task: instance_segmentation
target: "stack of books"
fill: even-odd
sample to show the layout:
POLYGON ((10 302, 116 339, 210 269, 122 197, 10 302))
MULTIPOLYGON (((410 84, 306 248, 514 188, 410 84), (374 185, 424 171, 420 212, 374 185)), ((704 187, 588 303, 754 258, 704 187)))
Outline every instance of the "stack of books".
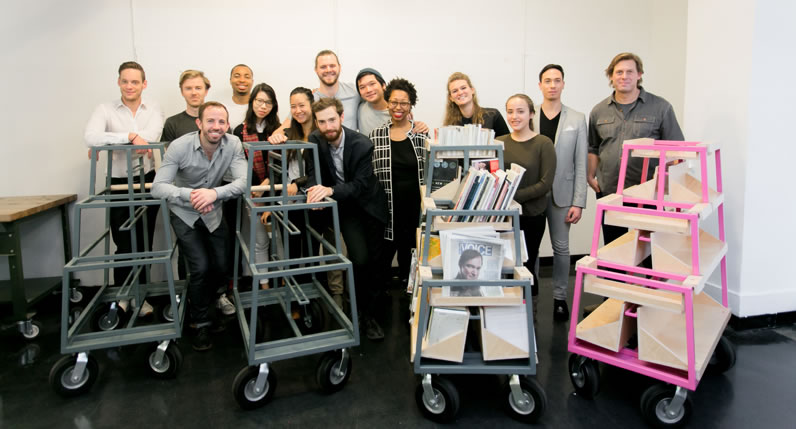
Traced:
MULTIPOLYGON (((461 181, 453 200, 453 210, 507 210, 512 200, 526 169, 517 164, 512 164, 508 171, 499 170, 492 172, 486 169, 479 169, 471 166, 466 175, 461 181)), ((502 222, 506 216, 497 216, 451 215, 445 220, 449 222, 502 222)))
MULTIPOLYGON (((482 128, 480 124, 469 124, 462 126, 448 126, 440 127, 437 132, 438 134, 437 144, 444 146, 478 146, 502 144, 494 141, 495 135, 494 130, 482 128)), ((473 158, 494 156, 494 151, 482 150, 469 151, 469 156, 473 158)), ((440 157, 462 157, 461 151, 442 151, 438 153, 440 157)))

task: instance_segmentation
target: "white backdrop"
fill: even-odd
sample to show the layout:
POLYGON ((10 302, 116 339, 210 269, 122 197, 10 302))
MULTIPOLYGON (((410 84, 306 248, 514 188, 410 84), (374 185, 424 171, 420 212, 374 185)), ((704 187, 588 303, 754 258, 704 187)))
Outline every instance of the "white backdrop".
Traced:
MULTIPOLYGON (((0 184, 0 196, 76 193, 83 199, 87 194, 89 165, 82 136, 85 123, 96 104, 119 97, 116 68, 123 61, 134 59, 144 65, 149 83, 143 95, 160 103, 167 117, 185 109, 178 87, 178 74, 189 67, 205 71, 212 84, 207 100, 226 100, 230 98, 229 71, 234 64, 245 63, 253 67, 255 83, 269 82, 277 91, 281 119, 289 114, 287 93, 295 86, 318 87, 312 61, 320 49, 333 49, 340 55, 343 81, 351 82, 362 67, 375 67, 388 79, 399 75, 415 83, 420 98, 414 116, 434 127, 441 125, 446 97, 446 79, 454 70, 470 74, 482 105, 503 109, 507 96, 523 91, 539 103, 538 70, 549 62, 562 64, 566 72, 565 104, 586 113, 611 91, 603 71, 614 54, 624 51, 637 52, 645 62, 644 87, 670 100, 681 121, 685 86, 686 0, 541 1, 535 0, 472 1, 400 1, 328 0, 309 3, 239 0, 233 3, 175 0, 167 2, 147 0, 62 2, 53 0, 10 3, 0 18, 0 33, 5 42, 0 83, 5 100, 0 121, 5 134, 0 161, 5 178, 0 184)), ((56 219, 43 219, 25 225, 26 276, 56 275, 61 272, 60 233, 56 219)), ((572 229, 572 253, 588 253, 593 222, 594 196, 592 192, 582 221, 572 229)), ((84 242, 97 233, 102 218, 97 213, 84 217, 84 242)), ((548 238, 544 238, 540 255, 551 256, 548 238)), ((82 277, 85 284, 98 284, 99 276, 82 277)), ((7 277, 7 268, 3 264, 0 275, 7 277)))

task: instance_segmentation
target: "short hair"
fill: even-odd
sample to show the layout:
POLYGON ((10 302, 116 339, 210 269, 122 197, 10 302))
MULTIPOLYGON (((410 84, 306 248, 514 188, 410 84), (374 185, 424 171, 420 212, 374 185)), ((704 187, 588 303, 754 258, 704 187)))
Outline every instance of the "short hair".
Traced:
MULTIPOLYGON (((519 93, 513 95, 508 98, 506 104, 513 98, 518 98, 526 102, 528 106, 529 111, 532 115, 535 114, 535 110, 534 105, 530 97, 525 94, 519 93)), ((530 130, 534 132, 533 119, 529 121, 530 130)))
POLYGON ((234 70, 239 67, 246 67, 252 75, 253 77, 253 72, 251 68, 248 65, 244 64, 241 63, 234 66, 232 68, 230 72, 230 76, 231 78, 234 73, 234 70))
POLYGON ((142 66, 138 63, 134 61, 127 61, 122 63, 119 67, 118 72, 120 76, 122 71, 128 69, 132 69, 139 70, 141 73, 142 77, 142 81, 146 81, 146 77, 145 72, 142 66))
MULTIPOLYGON (((638 55, 628 52, 624 52, 617 55, 613 58, 609 65, 605 70, 606 75, 609 80, 609 85, 611 85, 611 77, 614 71, 615 66, 620 62, 627 60, 631 60, 635 62, 637 71, 639 74, 643 74, 643 65, 642 61, 638 55)), ((641 87, 642 80, 640 77, 637 83, 637 87, 641 87)))
POLYGON ((551 69, 555 69, 561 72, 562 81, 564 78, 564 72, 563 67, 557 64, 549 64, 545 66, 544 66, 540 72, 539 75, 539 82, 543 81, 542 80, 542 75, 547 71, 551 69))
POLYGON ((468 261, 477 257, 483 259, 482 255, 478 250, 472 249, 465 249, 461 254, 459 259, 458 264, 461 268, 468 261))
POLYGON ((318 53, 315 58, 315 66, 317 69, 318 63, 318 58, 321 56, 331 55, 334 56, 339 66, 340 64, 339 59, 337 55, 331 50, 326 49, 319 52, 318 53))
POLYGON ((331 97, 325 97, 317 101, 312 104, 312 111, 314 115, 330 107, 334 106, 338 114, 341 115, 345 112, 342 103, 338 99, 331 97))
POLYGON ((198 114, 198 118, 203 121, 203 115, 206 109, 210 108, 211 107, 220 107, 224 109, 227 114, 227 121, 228 119, 228 111, 226 107, 222 103, 214 101, 209 101, 204 103, 199 107, 198 114))
POLYGON ((181 73, 179 80, 179 86, 182 90, 182 85, 186 80, 201 77, 206 87, 206 89, 210 89, 211 85, 209 80, 202 71, 194 70, 190 69, 181 73))
POLYGON ((417 93, 415 88, 413 84, 407 80, 402 78, 395 78, 390 81, 385 90, 384 95, 385 100, 389 101, 390 96, 393 90, 400 90, 406 92, 409 98, 411 106, 415 106, 417 99, 417 93))

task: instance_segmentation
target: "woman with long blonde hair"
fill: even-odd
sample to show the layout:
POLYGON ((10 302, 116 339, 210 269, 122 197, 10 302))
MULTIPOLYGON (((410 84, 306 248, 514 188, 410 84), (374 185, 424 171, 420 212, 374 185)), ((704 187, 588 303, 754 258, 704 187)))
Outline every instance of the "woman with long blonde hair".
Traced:
POLYGON ((503 117, 497 109, 486 107, 481 107, 478 102, 475 90, 468 75, 460 72, 455 72, 448 79, 447 86, 448 100, 446 106, 446 112, 443 125, 454 125, 481 124, 483 128, 495 130, 495 136, 505 135, 510 132, 503 117))

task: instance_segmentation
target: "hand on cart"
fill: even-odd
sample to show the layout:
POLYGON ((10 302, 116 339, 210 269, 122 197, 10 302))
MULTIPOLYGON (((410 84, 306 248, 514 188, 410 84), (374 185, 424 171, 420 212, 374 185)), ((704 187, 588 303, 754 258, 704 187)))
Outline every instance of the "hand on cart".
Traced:
POLYGON ((214 205, 213 204, 217 198, 217 192, 213 189, 200 188, 192 190, 190 196, 192 206, 203 215, 213 210, 214 205))

